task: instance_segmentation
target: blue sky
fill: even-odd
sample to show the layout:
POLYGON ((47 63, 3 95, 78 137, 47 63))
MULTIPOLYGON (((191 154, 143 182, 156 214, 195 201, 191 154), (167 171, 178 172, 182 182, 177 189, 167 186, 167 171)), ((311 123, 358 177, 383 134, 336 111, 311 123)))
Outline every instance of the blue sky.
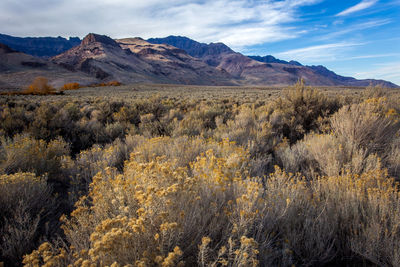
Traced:
POLYGON ((173 35, 185 36, 203 42, 223 42, 239 52, 249 55, 265 55, 270 54, 280 59, 295 60, 308 65, 323 65, 339 74, 361 78, 371 78, 384 79, 400 84, 400 0, 385 1, 381 0, 354 0, 344 1, 322 0, 283 0, 277 1, 265 0, 137 0, 0 0, 0 33, 18 36, 76 36, 83 37, 90 32, 105 34, 114 38, 139 36, 145 38, 173 35))

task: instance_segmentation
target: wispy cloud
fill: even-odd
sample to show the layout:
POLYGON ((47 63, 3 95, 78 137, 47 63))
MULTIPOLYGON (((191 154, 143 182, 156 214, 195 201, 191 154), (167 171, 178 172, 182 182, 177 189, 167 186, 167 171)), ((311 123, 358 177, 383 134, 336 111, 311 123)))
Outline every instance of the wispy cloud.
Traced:
POLYGON ((378 2, 378 0, 364 0, 362 1, 356 5, 353 6, 337 14, 336 16, 346 16, 353 13, 366 9, 372 6, 378 2))
POLYGON ((376 64, 375 67, 367 71, 359 72, 355 73, 354 75, 356 78, 365 79, 371 78, 382 79, 388 80, 397 84, 400 85, 400 61, 398 62, 391 62, 383 64, 376 64))
POLYGON ((82 37, 89 32, 96 32, 109 35, 114 38, 134 36, 149 37, 160 37, 168 35, 184 35, 203 42, 221 41, 235 48, 293 38, 300 35, 302 30, 296 26, 289 27, 288 24, 297 21, 299 17, 298 11, 300 7, 317 3, 322 0, 284 0, 280 1, 218 0, 172 0, 168 1, 160 0, 85 0, 24 0, 18 1, 0 0, 0 24, 4 33, 23 36, 32 35, 37 36, 60 35, 64 36, 77 35, 82 37))
POLYGON ((378 54, 366 55, 356 56, 348 57, 340 59, 338 60, 345 61, 351 60, 364 59, 378 58, 393 57, 399 57, 400 55, 400 53, 388 53, 386 54, 378 54))
POLYGON ((320 40, 328 40, 336 38, 353 32, 362 31, 364 30, 382 26, 388 24, 392 22, 392 19, 374 19, 376 20, 372 20, 365 22, 347 26, 341 26, 345 29, 334 31, 328 34, 319 37, 320 40))
POLYGON ((340 43, 333 43, 313 46, 302 48, 289 50, 284 52, 277 53, 275 56, 288 60, 293 59, 308 64, 324 62, 337 60, 339 56, 345 52, 353 47, 363 45, 363 43, 338 42, 340 43))

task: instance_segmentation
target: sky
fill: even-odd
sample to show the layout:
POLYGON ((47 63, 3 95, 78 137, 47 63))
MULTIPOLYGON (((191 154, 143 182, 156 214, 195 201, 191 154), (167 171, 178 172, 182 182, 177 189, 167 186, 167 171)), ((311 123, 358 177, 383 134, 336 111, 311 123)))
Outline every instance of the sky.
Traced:
POLYGON ((323 65, 341 75, 363 78, 385 79, 400 85, 400 0, 349 0, 345 1, 327 0, 167 0, 0 0, 0 33, 23 37, 30 36, 74 36, 83 37, 90 32, 108 35, 113 38, 134 37, 150 38, 174 35, 185 36, 200 42, 222 42, 238 52, 248 55, 271 55, 284 60, 296 60, 305 65, 323 65))

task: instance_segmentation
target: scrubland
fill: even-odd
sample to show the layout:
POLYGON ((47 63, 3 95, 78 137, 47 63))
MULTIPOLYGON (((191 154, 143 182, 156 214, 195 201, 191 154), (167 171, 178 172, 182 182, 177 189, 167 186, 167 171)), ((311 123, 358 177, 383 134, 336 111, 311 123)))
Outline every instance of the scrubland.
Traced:
POLYGON ((64 95, 4 96, 0 99, 0 261, 7 266, 299 266, 400 266, 400 102, 400 91, 377 88, 314 88, 299 84, 288 88, 270 88, 208 87, 161 85, 142 85, 83 88, 65 91, 64 95))

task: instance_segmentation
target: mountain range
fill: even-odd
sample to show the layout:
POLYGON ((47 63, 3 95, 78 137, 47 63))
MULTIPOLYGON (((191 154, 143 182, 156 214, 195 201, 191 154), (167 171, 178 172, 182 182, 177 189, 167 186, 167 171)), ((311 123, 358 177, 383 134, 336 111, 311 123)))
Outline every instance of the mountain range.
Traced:
POLYGON ((21 38, 0 34, 0 88, 4 89, 15 88, 21 88, 30 83, 35 76, 46 76, 54 86, 60 86, 64 83, 71 82, 86 84, 116 80, 125 84, 136 83, 159 83, 182 84, 211 85, 272 85, 277 86, 293 84, 301 78, 309 85, 326 86, 358 86, 379 85, 392 88, 399 86, 387 81, 370 79, 362 80, 338 75, 322 66, 303 66, 300 62, 279 60, 270 55, 264 56, 247 56, 234 51, 223 43, 215 43, 205 44, 180 36, 171 36, 164 38, 153 38, 146 40, 138 38, 113 39, 104 35, 90 33, 82 40, 76 37, 67 39, 60 37, 21 38))

